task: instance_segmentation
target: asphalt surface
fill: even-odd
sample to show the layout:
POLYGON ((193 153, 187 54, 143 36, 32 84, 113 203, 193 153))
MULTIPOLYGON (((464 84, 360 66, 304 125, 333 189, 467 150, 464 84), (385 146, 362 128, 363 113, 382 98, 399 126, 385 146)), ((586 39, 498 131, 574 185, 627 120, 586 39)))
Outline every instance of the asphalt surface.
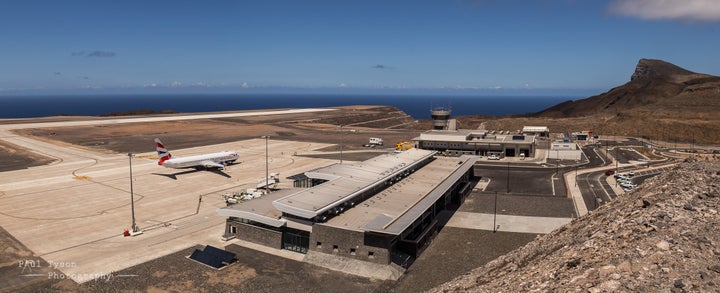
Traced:
POLYGON ((579 175, 576 181, 580 189, 586 206, 589 211, 597 208, 601 205, 612 200, 617 196, 610 185, 607 183, 606 178, 605 171, 599 171, 579 175))
POLYGON ((491 180, 485 191, 488 192, 509 193, 515 195, 528 195, 555 196, 566 197, 566 190, 563 177, 555 174, 555 168, 530 167, 520 167, 509 164, 480 165, 476 164, 474 168, 474 175, 491 180))
POLYGON ((630 181, 634 184, 639 185, 643 183, 646 180, 653 177, 663 173, 671 170, 672 167, 665 167, 661 168, 648 170, 639 169, 635 171, 635 176, 632 177, 630 181))
POLYGON ((502 193, 498 193, 496 198, 495 192, 473 192, 458 210, 460 212, 469 212, 491 214, 496 212, 500 215, 530 216, 537 217, 541 217, 568 218, 576 216, 572 199, 562 196, 537 196, 517 195, 502 193))
POLYGON ((630 163, 630 161, 635 161, 646 160, 647 158, 640 154, 636 151, 632 149, 619 148, 615 148, 610 151, 612 155, 616 158, 619 163, 624 164, 630 163))
POLYGON ((590 145, 582 148, 584 154, 588 161, 588 163, 579 168, 593 168, 603 166, 609 163, 610 161, 597 147, 590 145))

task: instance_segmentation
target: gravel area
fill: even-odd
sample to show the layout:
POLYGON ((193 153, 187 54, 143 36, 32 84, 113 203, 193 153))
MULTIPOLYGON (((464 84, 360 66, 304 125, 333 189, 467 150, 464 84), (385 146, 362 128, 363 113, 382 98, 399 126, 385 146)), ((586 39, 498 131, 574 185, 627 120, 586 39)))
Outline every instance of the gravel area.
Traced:
MULTIPOLYGON (((575 217, 574 205, 571 199, 561 196, 529 196, 498 193, 497 198, 497 213, 505 215, 514 215, 544 217, 560 217, 562 218, 575 217)), ((459 211, 466 212, 487 213, 491 214, 494 213, 495 201, 495 194, 475 192, 467 198, 464 204, 460 207, 459 211)))

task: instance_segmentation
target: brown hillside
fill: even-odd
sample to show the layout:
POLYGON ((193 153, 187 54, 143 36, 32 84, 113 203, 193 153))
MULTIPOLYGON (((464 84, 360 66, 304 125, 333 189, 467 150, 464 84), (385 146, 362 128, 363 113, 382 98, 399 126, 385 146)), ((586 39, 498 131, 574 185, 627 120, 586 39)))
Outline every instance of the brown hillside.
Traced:
POLYGON ((603 114, 631 113, 635 111, 652 111, 667 116, 681 118, 695 118, 694 113, 716 113, 720 108, 720 77, 692 72, 661 60, 641 59, 638 63, 630 81, 605 93, 582 100, 565 102, 539 112, 534 116, 541 117, 576 117, 603 114))
POLYGON ((718 210, 720 203, 720 164, 707 162, 685 163, 672 171, 647 181, 641 187, 573 222, 522 247, 433 290, 437 292, 716 292, 720 286, 720 235, 717 231, 717 225, 720 221, 718 210))
POLYGON ((496 117, 492 118, 476 116, 458 117, 464 127, 477 127, 482 122, 487 129, 519 130, 524 125, 546 125, 554 132, 570 132, 588 130, 600 135, 615 135, 641 137, 651 140, 672 143, 694 143, 716 146, 720 137, 720 77, 692 72, 661 60, 640 59, 628 83, 612 89, 606 93, 577 101, 567 101, 537 113, 520 117, 496 117))

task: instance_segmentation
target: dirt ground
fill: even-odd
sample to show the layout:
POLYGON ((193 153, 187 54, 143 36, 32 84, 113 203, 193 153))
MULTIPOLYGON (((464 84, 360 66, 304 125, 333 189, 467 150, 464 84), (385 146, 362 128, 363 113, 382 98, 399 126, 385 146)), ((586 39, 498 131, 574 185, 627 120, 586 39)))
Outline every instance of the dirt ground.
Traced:
POLYGON ((112 278, 108 281, 91 281, 78 286, 78 291, 91 292, 116 292, 121 291, 144 292, 370 292, 379 286, 380 282, 352 276, 311 265, 306 263, 294 261, 235 245, 230 245, 225 249, 236 254, 237 262, 220 270, 216 270, 186 258, 198 247, 192 247, 170 255, 118 272, 117 275, 128 276, 124 278, 112 278), (343 280, 338 282, 329 280, 343 280))
POLYGON ((20 169, 48 164, 54 161, 54 159, 39 155, 22 148, 0 141, 0 172, 20 169))
POLYGON ((60 290, 64 292, 67 291, 73 291, 77 288, 77 284, 71 280, 55 280, 48 277, 50 273, 61 274, 61 272, 52 268, 49 263, 36 255, 6 231, 0 227, 0 292, 48 292, 60 290))

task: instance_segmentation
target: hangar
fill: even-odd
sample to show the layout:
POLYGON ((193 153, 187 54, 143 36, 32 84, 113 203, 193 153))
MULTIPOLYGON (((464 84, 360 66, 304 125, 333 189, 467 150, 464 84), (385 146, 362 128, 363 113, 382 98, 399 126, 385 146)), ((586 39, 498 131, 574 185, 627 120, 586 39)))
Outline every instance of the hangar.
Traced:
POLYGON ((291 250, 302 253, 321 253, 386 265, 394 263, 405 267, 419 255, 439 229, 437 215, 445 209, 461 204, 472 189, 475 182, 472 167, 476 160, 476 156, 446 157, 435 157, 436 151, 412 149, 402 152, 387 153, 362 162, 340 163, 302 173, 288 178, 294 180, 294 186, 307 187, 281 190, 262 197, 217 209, 217 214, 227 217, 225 239, 235 238, 275 248, 291 250))

